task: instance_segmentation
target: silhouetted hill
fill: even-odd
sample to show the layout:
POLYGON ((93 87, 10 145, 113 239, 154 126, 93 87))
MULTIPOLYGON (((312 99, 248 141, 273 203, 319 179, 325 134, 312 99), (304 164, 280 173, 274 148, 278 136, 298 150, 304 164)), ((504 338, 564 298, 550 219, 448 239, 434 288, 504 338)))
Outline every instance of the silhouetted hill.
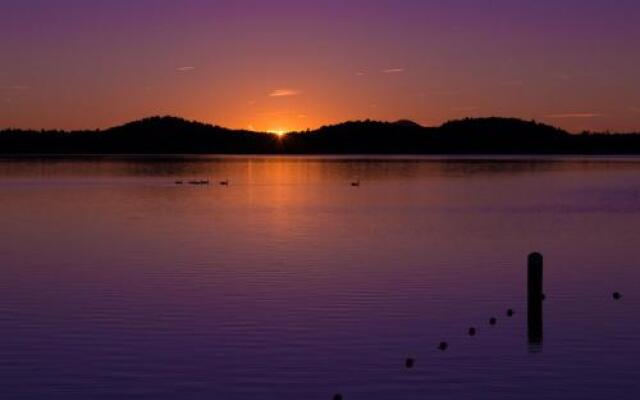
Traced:
POLYGON ((219 154, 640 154, 640 134, 590 134, 572 135, 553 126, 511 118, 475 118, 448 122, 439 127, 424 127, 411 121, 384 122, 374 121, 352 121, 320 128, 312 131, 290 133, 281 138, 271 134, 241 130, 233 130, 174 117, 151 117, 104 130, 71 132, 8 130, 0 131, 0 153, 7 154, 178 154, 182 153, 219 154))
POLYGON ((108 148, 109 152, 122 153, 239 153, 268 152, 277 145, 278 140, 274 135, 240 130, 232 130, 212 125, 186 120, 180 118, 167 116, 168 117, 153 117, 129 123, 118 127, 107 129, 104 133, 106 139, 102 144, 103 148, 108 148))
POLYGON ((566 135, 567 132, 555 127, 533 121, 526 121, 514 118, 505 118, 492 117, 488 118, 481 118, 457 120, 445 123, 440 128, 442 132, 448 135, 457 135, 462 138, 471 139, 479 137, 500 140, 506 139, 507 140, 516 136, 520 139, 524 138, 531 139, 538 139, 542 138, 551 139, 566 135))
POLYGON ((423 127, 415 123, 399 122, 384 122, 365 120, 367 121, 352 121, 330 126, 324 126, 314 131, 293 133, 286 136, 285 147, 286 151, 319 154, 325 153, 332 154, 400 153, 405 154, 420 149, 427 150, 428 140, 431 136, 432 129, 423 127))
POLYGON ((503 118, 491 117, 451 121, 444 124, 439 128, 437 141, 443 151, 452 151, 476 153, 478 152, 521 153, 533 152, 544 153, 552 152, 556 149, 564 148, 564 142, 573 138, 567 132, 555 127, 533 121, 528 121, 512 118, 503 118))
POLYGON ((270 134, 228 129, 216 126, 168 116, 147 118, 104 130, 67 132, 59 131, 36 131, 6 130, 0 132, 0 153, 9 154, 169 154, 192 153, 197 154, 270 153, 279 147, 278 139, 270 134))

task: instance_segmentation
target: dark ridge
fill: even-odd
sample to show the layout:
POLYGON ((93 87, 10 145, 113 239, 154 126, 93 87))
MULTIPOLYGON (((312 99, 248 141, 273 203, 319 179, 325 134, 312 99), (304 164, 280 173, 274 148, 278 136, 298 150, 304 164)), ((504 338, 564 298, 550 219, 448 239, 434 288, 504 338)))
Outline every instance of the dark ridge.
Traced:
POLYGON ((169 116, 148 118, 105 130, 102 134, 106 136, 101 144, 108 149, 107 153, 161 153, 165 154, 196 153, 219 153, 223 154, 238 153, 267 152, 277 144, 278 140, 273 135, 242 130, 232 130, 221 127, 169 116))
POLYGON ((586 133, 575 135, 549 125, 512 118, 475 118, 448 122, 439 127, 424 127, 411 121, 384 122, 367 120, 346 122, 303 132, 293 132, 281 137, 267 133, 228 129, 218 126, 168 116, 147 118, 104 130, 67 132, 55 130, 43 131, 7 129, 0 131, 0 155, 27 154, 640 154, 640 134, 586 133))

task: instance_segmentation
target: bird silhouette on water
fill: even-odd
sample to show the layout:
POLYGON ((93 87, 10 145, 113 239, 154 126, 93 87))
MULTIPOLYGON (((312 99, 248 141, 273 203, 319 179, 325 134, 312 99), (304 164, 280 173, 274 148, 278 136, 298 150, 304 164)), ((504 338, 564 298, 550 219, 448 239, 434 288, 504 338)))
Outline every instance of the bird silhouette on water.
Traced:
POLYGON ((343 400, 343 396, 340 394, 336 394, 333 396, 333 400, 343 400))
POLYGON ((497 324, 497 320, 494 316, 494 318, 491 318, 489 321, 490 325, 495 326, 497 324))
POLYGON ((448 348, 448 343, 446 342, 442 342, 438 345, 438 349, 442 351, 446 351, 448 348))
POLYGON ((476 328, 472 327, 470 327, 468 331, 468 335, 470 336, 474 336, 478 333, 477 332, 476 328))
POLYGON ((414 367, 415 363, 415 359, 411 358, 407 358, 405 361, 405 365, 407 369, 410 369, 414 367))
POLYGON ((617 292, 614 292, 612 296, 614 300, 621 300, 622 296, 621 293, 617 292))
POLYGON ((513 309, 508 309, 507 312, 507 316, 509 317, 513 317, 515 313, 513 309))

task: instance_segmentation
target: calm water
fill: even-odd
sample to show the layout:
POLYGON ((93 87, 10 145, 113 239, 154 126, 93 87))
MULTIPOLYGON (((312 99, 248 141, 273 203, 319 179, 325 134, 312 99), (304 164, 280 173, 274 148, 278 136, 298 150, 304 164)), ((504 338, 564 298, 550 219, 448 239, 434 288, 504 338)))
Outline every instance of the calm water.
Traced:
POLYGON ((0 160, 0 397, 4 399, 332 399, 337 391, 349 399, 636 399, 640 394, 640 159, 565 158, 515 159, 220 158, 132 158, 0 160), (526 255, 536 249, 546 257, 544 343, 534 347, 527 344, 525 291, 526 255), (174 180, 204 177, 231 180, 231 186, 176 186, 174 180), (417 359, 414 370, 403 368, 408 355, 417 359), (435 348, 444 339, 451 345, 444 354, 435 348), (479 329, 475 339, 465 335, 471 324, 479 329), (624 293, 622 302, 611 300, 613 290, 624 293), (498 316, 498 326, 489 327, 488 318, 498 316), (504 315, 509 307, 517 312, 512 319, 504 315), (349 184, 358 178, 363 184, 357 189, 349 184))

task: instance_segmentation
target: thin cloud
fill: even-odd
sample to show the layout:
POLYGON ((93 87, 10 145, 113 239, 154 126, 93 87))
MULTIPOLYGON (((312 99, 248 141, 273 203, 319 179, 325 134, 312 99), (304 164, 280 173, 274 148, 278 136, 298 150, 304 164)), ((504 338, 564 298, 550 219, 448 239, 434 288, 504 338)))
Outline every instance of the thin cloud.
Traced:
POLYGON ((558 119, 583 119, 598 118, 603 117, 606 115, 599 113, 562 113, 558 114, 550 114, 546 115, 547 118, 558 119))
POLYGON ((359 71, 361 72, 356 72, 355 75, 359 77, 365 76, 365 72, 359 71))
POLYGON ((567 81, 571 80, 575 77, 571 74, 567 73, 561 73, 557 75, 556 78, 560 80, 567 81))
POLYGON ((292 116, 294 113, 291 111, 264 111, 262 112, 257 112, 255 115, 263 117, 273 117, 288 116, 292 116))
POLYGON ((501 83, 502 86, 511 87, 520 87, 524 86, 524 82, 521 80, 508 80, 510 81, 505 81, 501 83))
POLYGON ((456 90, 435 90, 428 92, 432 95, 439 96, 446 96, 448 97, 457 96, 460 92, 456 90))
POLYGON ((476 106, 462 106, 460 107, 456 107, 452 108, 452 111, 461 112, 469 112, 476 111, 480 108, 476 106))
POLYGON ((182 72, 190 72, 195 70, 196 68, 193 66, 182 66, 177 68, 177 71, 182 72))
POLYGON ((636 106, 632 106, 629 108, 631 112, 635 113, 639 113, 640 111, 640 107, 636 106))
POLYGON ((287 97, 296 96, 300 94, 300 91, 291 89, 277 89, 272 91, 269 95, 269 97, 287 97))
POLYGON ((575 80, 586 79, 594 77, 595 75, 591 73, 582 72, 579 72, 575 73, 560 73, 554 76, 558 79, 564 81, 570 81, 575 80))
POLYGON ((386 69, 382 70, 382 73, 389 74, 394 74, 406 72, 404 68, 388 68, 390 69, 386 69))

